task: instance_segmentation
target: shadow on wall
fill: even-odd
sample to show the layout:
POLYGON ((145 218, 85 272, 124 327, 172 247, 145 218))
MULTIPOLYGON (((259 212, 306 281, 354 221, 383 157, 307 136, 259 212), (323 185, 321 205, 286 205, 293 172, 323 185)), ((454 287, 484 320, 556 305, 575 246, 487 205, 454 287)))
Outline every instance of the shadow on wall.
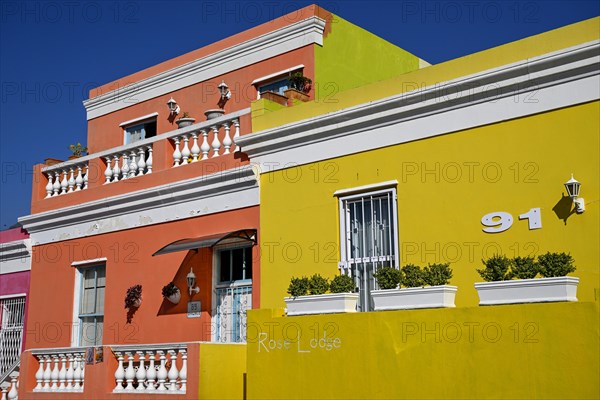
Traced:
POLYGON ((575 213, 575 210, 573 206, 573 202, 571 198, 562 194, 561 199, 557 202, 553 208, 554 212, 559 219, 562 219, 565 225, 567 224, 567 220, 571 215, 575 213))

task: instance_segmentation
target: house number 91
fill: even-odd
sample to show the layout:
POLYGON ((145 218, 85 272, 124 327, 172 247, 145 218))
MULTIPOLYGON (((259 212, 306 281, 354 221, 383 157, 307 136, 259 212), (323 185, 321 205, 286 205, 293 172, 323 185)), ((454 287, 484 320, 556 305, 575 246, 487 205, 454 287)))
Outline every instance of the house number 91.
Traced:
MULTIPOLYGON (((482 225, 487 226, 482 230, 487 233, 499 233, 508 230, 512 225, 514 221, 512 215, 507 212, 500 212, 494 212, 484 215, 481 220, 482 225)), ((540 208, 532 208, 526 213, 519 215, 519 220, 527 219, 528 221, 530 230, 542 228, 541 216, 541 212, 540 208)))

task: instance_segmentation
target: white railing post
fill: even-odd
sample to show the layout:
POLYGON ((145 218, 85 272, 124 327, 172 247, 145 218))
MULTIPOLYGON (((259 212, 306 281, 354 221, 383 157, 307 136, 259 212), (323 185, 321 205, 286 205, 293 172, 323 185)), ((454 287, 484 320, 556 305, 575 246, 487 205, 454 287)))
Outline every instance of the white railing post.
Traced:
POLYGON ((179 137, 174 137, 173 139, 175 143, 175 149, 173 153, 174 166, 176 167, 180 165, 181 157, 182 159, 182 154, 179 148, 179 145, 180 141, 179 137))
POLYGON ((152 173, 153 159, 153 149, 151 145, 150 145, 146 147, 146 148, 148 152, 148 158, 146 161, 146 166, 147 170, 146 174, 150 174, 152 173))
POLYGON ((41 391, 43 388, 44 366, 44 357, 40 355, 36 356, 39 362, 39 367, 35 375, 36 381, 37 383, 33 390, 34 391, 41 391))
POLYGON ((155 355, 153 351, 147 351, 149 359, 149 364, 146 376, 147 381, 146 386, 146 391, 155 391, 156 387, 156 383, 157 371, 155 365, 155 355))
POLYGON ((220 156, 219 155, 220 146, 221 146, 218 136, 219 132, 218 126, 214 126, 210 128, 213 130, 214 135, 213 140, 211 146, 213 150, 212 158, 220 156))
POLYGON ((74 358, 72 353, 68 353, 66 354, 69 364, 69 365, 66 372, 66 391, 72 391, 74 388, 73 384, 74 374, 74 370, 73 366, 74 358))
POLYGON ((208 131, 204 129, 200 131, 203 137, 203 141, 201 146, 202 156, 202 160, 208 159, 208 154, 211 148, 209 144, 208 143, 208 131))
POLYGON ((239 151, 240 149, 236 142, 237 138, 239 138, 240 134, 239 133, 239 121, 238 119, 234 119, 233 122, 235 129, 233 137, 233 140, 236 145, 235 148, 235 152, 239 151))
POLYGON ((45 198, 47 198, 52 197, 53 191, 53 178, 52 173, 49 173, 47 174, 48 182, 45 188, 47 195, 45 198))
POLYGON ((193 142, 192 149, 191 147, 192 163, 193 163, 198 161, 199 155, 201 150, 198 144, 198 136, 197 132, 193 132, 192 134, 193 142))
POLYGON ((137 164, 138 172, 137 176, 141 176, 145 174, 146 163, 145 160, 145 155, 144 148, 140 147, 138 151, 139 159, 137 164))
POLYGON ((130 351, 125 353, 127 356, 128 366, 125 371, 125 376, 127 384, 126 388, 125 386, 125 391, 134 391, 133 382, 135 378, 135 371, 133 365, 134 357, 133 359, 133 355, 130 351))
POLYGON ((129 158, 127 152, 123 152, 122 157, 122 162, 121 173, 122 175, 121 180, 123 180, 128 179, 129 175, 129 158))
POLYGON ((156 352, 159 356, 160 360, 160 366, 157 375, 158 382, 158 386, 157 391, 166 391, 165 383, 168 376, 168 373, 166 367, 166 357, 164 351, 160 350, 156 352))
POLYGON ((169 391, 173 392, 178 390, 177 384, 177 380, 179 376, 179 372, 176 365, 177 361, 177 352, 174 350, 168 350, 170 357, 171 366, 168 372, 169 386, 169 391))
POLYGON ((230 148, 232 144, 233 143, 231 138, 230 137, 230 124, 226 121, 223 125, 225 133, 225 135, 223 141, 224 150, 223 154, 230 154, 230 148))
POLYGON ((118 360, 118 367, 115 373, 116 386, 113 390, 113 392, 119 392, 123 391, 123 387, 122 384, 125 377, 125 371, 123 365, 123 354, 120 352, 115 352, 115 354, 118 360))
POLYGON ((183 135, 184 146, 181 152, 182 158, 182 165, 185 165, 189 163, 189 157, 191 153, 191 152, 188 145, 189 143, 189 139, 188 135, 183 135))
POLYGON ((136 352, 139 358, 139 366, 137 370, 135 378, 136 378, 138 385, 136 390, 141 392, 145 391, 145 385, 144 385, 146 378, 146 372, 144 362, 145 364, 145 353, 142 351, 138 351, 136 352))
POLYGON ((180 391, 184 393, 186 392, 187 386, 187 351, 182 349, 178 351, 181 355, 182 359, 182 367, 179 374, 181 383, 180 391))
POLYGON ((66 389, 66 384, 65 386, 66 380, 66 355, 64 354, 59 354, 60 362, 61 364, 58 375, 59 383, 60 383, 58 389, 60 391, 65 391, 66 389))

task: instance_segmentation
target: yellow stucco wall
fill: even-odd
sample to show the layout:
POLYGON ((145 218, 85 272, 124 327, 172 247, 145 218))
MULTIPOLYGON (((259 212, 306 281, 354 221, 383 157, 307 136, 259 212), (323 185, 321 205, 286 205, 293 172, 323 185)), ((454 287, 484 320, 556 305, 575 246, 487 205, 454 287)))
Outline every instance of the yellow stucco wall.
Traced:
POLYGON ((199 399, 243 399, 245 391, 246 353, 246 344, 239 344, 202 343, 200 347, 199 382, 199 399))
POLYGON ((600 395, 598 303, 587 302, 496 306, 448 309, 394 311, 297 317, 273 317, 270 310, 251 310, 248 315, 248 399, 496 399, 597 399, 600 395))
POLYGON ((580 277, 578 296, 581 301, 592 301, 599 296, 600 195, 599 191, 600 107, 598 101, 499 123, 329 160, 261 175, 261 288, 261 308, 284 307, 283 300, 291 277, 320 273, 331 278, 338 273, 339 247, 338 201, 332 194, 337 190, 397 179, 400 262, 407 263, 450 262, 455 274, 450 283, 459 287, 455 302, 458 307, 478 305, 478 298, 472 283, 482 281, 475 270, 482 267, 481 260, 497 253, 509 256, 538 255, 547 252, 569 252, 575 259, 577 271, 571 275, 580 277), (480 220, 484 215, 496 211, 510 212, 514 219, 512 227, 505 232, 493 234, 483 232, 480 220), (584 214, 568 214, 571 207, 563 186, 572 172, 582 184, 581 195, 587 202, 584 214), (527 220, 518 220, 519 216, 532 208, 541 208, 543 229, 529 230, 527 220))

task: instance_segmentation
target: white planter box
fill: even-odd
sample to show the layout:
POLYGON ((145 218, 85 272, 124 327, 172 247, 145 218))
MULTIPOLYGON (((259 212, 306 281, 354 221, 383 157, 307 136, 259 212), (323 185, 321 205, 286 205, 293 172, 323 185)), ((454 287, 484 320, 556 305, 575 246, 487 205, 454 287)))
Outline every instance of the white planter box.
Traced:
POLYGON ((370 292, 374 303, 374 308, 376 311, 385 310, 413 309, 424 308, 456 307, 454 303, 457 287, 448 285, 440 285, 442 286, 423 287, 381 290, 374 290, 370 292))
POLYGON ((356 307, 359 295, 356 293, 341 293, 339 294, 332 294, 314 295, 294 297, 288 297, 284 298, 287 306, 287 316, 318 314, 337 313, 356 312, 356 307))
POLYGON ((551 278, 547 278, 486 282, 475 283, 475 287, 478 293, 480 300, 479 305, 488 305, 543 302, 577 301, 576 295, 579 278, 575 277, 555 277, 551 278))

